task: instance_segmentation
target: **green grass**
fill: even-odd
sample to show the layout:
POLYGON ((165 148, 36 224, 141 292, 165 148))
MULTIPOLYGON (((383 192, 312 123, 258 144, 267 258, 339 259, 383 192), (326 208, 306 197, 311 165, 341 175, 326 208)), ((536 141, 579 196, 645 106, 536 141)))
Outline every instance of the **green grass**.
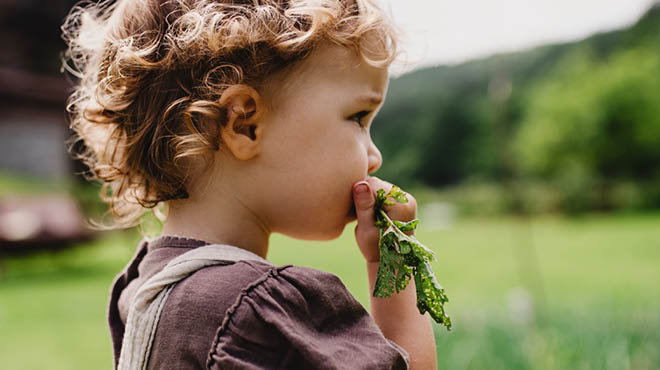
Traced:
POLYGON ((27 175, 9 171, 0 168, 0 195, 7 195, 11 194, 22 195, 47 194, 58 193, 66 193, 72 185, 72 182, 68 179, 47 179, 39 177, 32 177, 27 175))
MULTIPOLYGON (((460 219, 446 230, 432 231, 421 221, 417 238, 436 251, 439 258, 433 268, 450 299, 447 308, 453 320, 454 330, 450 333, 436 325, 439 367, 447 369, 660 369, 660 316, 660 227, 660 214, 594 216, 573 219, 545 217, 528 222, 509 218, 460 219)), ((130 258, 138 240, 136 234, 115 233, 97 241, 61 252, 2 260, 0 284, 0 360, 3 368, 16 370, 41 368, 66 369, 111 368, 111 348, 105 318, 108 289, 114 276, 130 258)), ((367 306, 369 293, 363 263, 353 238, 353 223, 338 240, 327 242, 304 242, 276 235, 272 238, 269 258, 273 263, 310 266, 337 274, 360 301, 367 306)))

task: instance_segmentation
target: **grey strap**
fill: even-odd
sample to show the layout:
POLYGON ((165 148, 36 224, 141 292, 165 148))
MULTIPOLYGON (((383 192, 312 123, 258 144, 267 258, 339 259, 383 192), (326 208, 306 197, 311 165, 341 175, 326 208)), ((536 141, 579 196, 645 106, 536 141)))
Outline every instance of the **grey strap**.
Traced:
POLYGON ((249 251, 229 245, 214 244, 206 246, 199 247, 185 253, 172 260, 159 272, 146 281, 139 289, 134 297, 128 313, 119 362, 117 370, 143 370, 147 368, 153 341, 163 307, 171 291, 177 283, 198 270, 207 266, 229 264, 242 260, 252 260, 271 264, 268 261, 249 251))

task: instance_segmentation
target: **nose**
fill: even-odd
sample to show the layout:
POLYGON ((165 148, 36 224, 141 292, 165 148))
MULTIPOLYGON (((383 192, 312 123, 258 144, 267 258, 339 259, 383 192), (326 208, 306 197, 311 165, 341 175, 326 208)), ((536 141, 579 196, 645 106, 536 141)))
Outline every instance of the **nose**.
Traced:
POLYGON ((382 157, 381 153, 372 140, 368 140, 370 141, 368 153, 368 173, 371 174, 377 171, 381 167, 382 163, 382 157))

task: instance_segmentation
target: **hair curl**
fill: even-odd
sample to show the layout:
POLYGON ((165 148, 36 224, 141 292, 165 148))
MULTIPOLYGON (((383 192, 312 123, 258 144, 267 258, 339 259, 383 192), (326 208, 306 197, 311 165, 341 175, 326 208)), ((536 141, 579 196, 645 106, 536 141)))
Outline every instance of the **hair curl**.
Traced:
POLYGON ((281 71, 306 57, 322 39, 353 49, 370 65, 385 67, 397 57, 397 31, 388 16, 370 0, 235 0, 231 1, 187 0, 118 0, 78 5, 68 15, 62 28, 68 48, 64 55, 64 67, 79 80, 67 105, 74 142, 82 142, 84 149, 74 154, 89 167, 88 178, 102 181, 101 198, 108 204, 114 220, 108 228, 129 227, 138 224, 142 213, 164 201, 188 197, 186 185, 188 173, 185 159, 202 157, 208 165, 221 144, 220 125, 224 124, 226 111, 219 101, 221 94, 232 85, 245 84, 256 88, 275 72, 281 71), (368 34, 377 36, 380 50, 367 50, 370 46, 363 41, 368 34))

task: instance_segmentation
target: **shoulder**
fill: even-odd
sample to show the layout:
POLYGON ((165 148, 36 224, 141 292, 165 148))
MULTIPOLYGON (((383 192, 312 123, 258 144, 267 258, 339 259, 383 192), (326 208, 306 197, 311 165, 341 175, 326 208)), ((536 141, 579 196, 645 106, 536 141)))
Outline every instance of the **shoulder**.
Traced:
POLYGON ((243 291, 254 284, 267 278, 270 271, 278 268, 265 263, 249 261, 241 261, 228 265, 218 265, 202 268, 177 284, 168 299, 168 308, 176 310, 178 305, 180 310, 190 311, 210 311, 209 307, 213 307, 213 311, 221 313, 221 318, 243 291))
MULTIPOLYGON (((177 290, 185 292, 186 306, 207 306, 211 303, 224 302, 230 301, 234 303, 231 314, 235 314, 236 309, 247 302, 255 300, 275 299, 278 304, 283 305, 290 309, 299 309, 303 307, 314 309, 321 306, 325 310, 339 311, 349 308, 365 311, 359 302, 355 299, 336 275, 326 272, 310 268, 290 265, 276 266, 256 261, 241 261, 231 265, 215 266, 207 267, 196 272, 178 284, 173 293, 176 302, 177 290)), ((270 313, 264 310, 262 314, 267 315, 270 313)), ((261 306, 256 310, 261 311, 261 306)))
POLYGON ((246 261, 241 261, 230 265, 211 266, 200 269, 178 283, 171 292, 163 308, 155 338, 150 361, 150 368, 189 368, 204 368, 212 344, 227 312, 244 290, 267 275, 274 266, 265 263, 246 261), (180 362, 186 360, 185 366, 180 362))
POLYGON ((257 279, 243 289, 240 295, 227 314, 228 323, 240 322, 246 319, 253 319, 255 315, 259 318, 272 321, 289 320, 305 320, 305 324, 312 326, 328 317, 351 314, 358 316, 368 315, 365 309, 353 296, 337 276, 327 272, 305 267, 286 265, 268 269, 257 279))
MULTIPOLYGON (((363 307, 348 290, 339 277, 330 273, 310 268, 297 266, 286 266, 271 273, 272 277, 264 281, 263 287, 256 286, 252 296, 259 298, 265 295, 276 299, 277 304, 288 310, 296 311, 305 315, 311 320, 317 321, 329 317, 350 314, 358 316, 369 315, 363 307)), ((264 316, 271 312, 263 310, 264 316)))
POLYGON ((322 363, 324 368, 345 368, 347 358, 351 359, 352 367, 356 369, 407 368, 408 356, 401 348, 386 339, 364 307, 355 299, 336 275, 309 268, 288 265, 270 269, 261 277, 242 290, 238 298, 228 310, 220 327, 217 332, 207 364, 209 368, 229 368, 253 359, 256 352, 260 354, 256 368, 318 368, 322 363))

